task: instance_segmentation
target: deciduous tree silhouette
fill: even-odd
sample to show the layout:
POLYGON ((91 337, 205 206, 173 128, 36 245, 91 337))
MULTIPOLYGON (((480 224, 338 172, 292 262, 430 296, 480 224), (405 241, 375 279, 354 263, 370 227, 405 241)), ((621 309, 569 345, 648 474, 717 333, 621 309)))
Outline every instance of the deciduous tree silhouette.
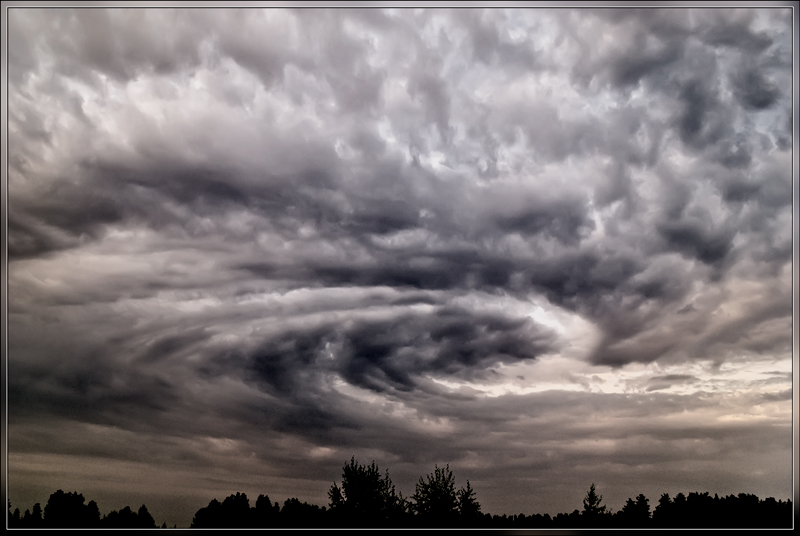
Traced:
POLYGON ((218 500, 215 498, 209 502, 208 506, 199 509, 193 518, 190 528, 226 528, 225 521, 221 515, 221 505, 218 500))
POLYGON ((245 493, 237 493, 229 496, 221 503, 221 515, 226 521, 225 526, 229 528, 248 528, 252 527, 251 512, 248 499, 245 493))
POLYGON ((436 466, 434 472, 426 476, 427 481, 420 477, 413 496, 412 495, 413 504, 412 508, 424 525, 438 527, 451 525, 455 522, 458 511, 458 499, 456 493, 454 476, 448 465, 443 469, 436 466))
POLYGON ((697 492, 692 492, 687 496, 683 514, 685 526, 692 528, 710 528, 714 525, 712 512, 714 508, 713 499, 708 492, 701 493, 697 492))
POLYGON ((557 528, 573 528, 580 527, 582 522, 581 513, 577 508, 569 514, 565 513, 558 513, 553 520, 553 526, 557 528))
POLYGON ((148 511, 145 505, 142 505, 137 512, 133 512, 131 508, 127 506, 118 511, 112 511, 100 521, 100 526, 106 528, 157 528, 154 520, 148 511))
POLYGON ((351 456, 351 462, 343 464, 342 473, 342 484, 341 488, 334 482, 328 493, 332 515, 337 525, 362 527, 373 526, 390 526, 391 523, 401 521, 406 511, 406 502, 402 495, 397 493, 387 471, 383 477, 374 461, 368 466, 361 465, 351 456))
POLYGON ((317 528, 326 526, 326 509, 317 505, 313 505, 306 502, 301 502, 296 498, 292 498, 285 501, 280 514, 280 526, 284 527, 305 528, 317 528))
POLYGON ((280 512, 280 506, 276 501, 273 505, 268 496, 260 494, 257 499, 253 513, 253 527, 263 528, 274 527, 278 526, 278 519, 280 512))
POLYGON ((99 526, 99 510, 95 502, 91 500, 88 505, 84 504, 84 496, 75 492, 65 493, 61 490, 58 490, 50 496, 47 504, 44 509, 43 526, 51 528, 94 528, 99 526))
POLYGON ((193 528, 249 528, 253 527, 253 517, 246 494, 238 493, 230 495, 221 503, 214 498, 207 507, 198 510, 193 519, 191 526, 193 528))
POLYGON ((106 528, 123 528, 130 527, 134 522, 134 518, 135 514, 132 511, 129 506, 126 506, 118 511, 114 509, 101 519, 100 526, 106 528))

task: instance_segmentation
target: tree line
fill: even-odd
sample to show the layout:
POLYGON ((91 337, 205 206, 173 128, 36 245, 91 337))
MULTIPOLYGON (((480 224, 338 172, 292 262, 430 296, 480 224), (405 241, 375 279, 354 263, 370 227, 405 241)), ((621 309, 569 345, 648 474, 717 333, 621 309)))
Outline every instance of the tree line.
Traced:
MULTIPOLYGON (((18 508, 11 511, 11 501, 8 502, 9 515, 8 522, 9 528, 157 528, 155 522, 144 504, 135 512, 128 506, 118 511, 114 510, 101 517, 98 506, 93 499, 86 505, 84 496, 76 492, 65 493, 61 489, 51 494, 43 511, 40 503, 36 503, 32 510, 27 510, 21 515, 18 508)), ((161 526, 166 529, 166 524, 161 526)))
MULTIPOLYGON (((628 499, 620 511, 613 512, 605 506, 593 483, 584 497, 583 508, 570 513, 499 516, 484 513, 469 482, 457 490, 454 475, 447 464, 443 469, 435 465, 434 472, 419 478, 413 495, 407 498, 397 491, 387 471, 382 474, 374 461, 369 465, 359 464, 354 457, 343 465, 341 484, 333 483, 328 492, 328 507, 301 502, 296 498, 286 499, 282 506, 261 493, 252 507, 245 493, 230 495, 221 502, 215 499, 197 511, 190 528, 250 528, 399 527, 554 528, 791 528, 793 518, 792 501, 761 500, 755 495, 742 493, 723 497, 695 492, 686 495, 679 493, 673 498, 664 492, 651 512, 649 500, 642 494, 628 499)), ((39 503, 21 516, 17 508, 12 514, 9 501, 9 527, 59 527, 156 528, 156 524, 143 504, 136 513, 128 507, 101 517, 95 501, 84 504, 85 498, 76 492, 67 494, 60 490, 51 495, 43 512, 39 503)))

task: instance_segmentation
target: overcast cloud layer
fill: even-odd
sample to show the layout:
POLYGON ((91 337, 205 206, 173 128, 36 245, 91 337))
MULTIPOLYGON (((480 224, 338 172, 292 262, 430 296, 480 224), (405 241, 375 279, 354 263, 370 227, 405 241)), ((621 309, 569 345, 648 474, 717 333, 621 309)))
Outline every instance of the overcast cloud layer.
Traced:
POLYGON ((754 493, 786 500, 791 494, 792 13, 789 9, 255 10, 12 9, 8 10, 9 499, 24 510, 60 488, 96 499, 102 512, 145 502, 157 521, 187 525, 196 509, 236 491, 327 504, 326 492, 349 456, 384 467, 407 497, 418 477, 448 462, 461 486, 469 479, 485 512, 564 513, 577 508, 592 481, 614 511, 641 492, 655 505, 662 492, 754 493))

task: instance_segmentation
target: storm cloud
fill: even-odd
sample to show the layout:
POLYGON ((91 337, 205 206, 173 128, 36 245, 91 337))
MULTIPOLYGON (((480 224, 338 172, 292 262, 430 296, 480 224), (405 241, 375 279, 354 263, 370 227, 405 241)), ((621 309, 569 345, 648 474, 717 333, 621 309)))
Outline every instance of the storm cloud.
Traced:
POLYGON ((320 502, 349 456, 385 467, 406 496, 419 476, 446 462, 474 486, 486 512, 572 512, 593 480, 614 509, 642 491, 654 502, 662 492, 753 493, 785 499, 790 493, 791 442, 792 188, 792 10, 780 6, 760 9, 27 9, 8 9, 8 290, 9 496, 14 504, 43 502, 53 490, 80 488, 105 511, 123 506, 113 501, 145 502, 158 520, 187 525, 196 509, 235 490, 320 502), (125 489, 104 480, 101 467, 118 475, 169 473, 173 481, 168 491, 144 476, 125 489), (80 471, 55 470, 70 459, 80 471))

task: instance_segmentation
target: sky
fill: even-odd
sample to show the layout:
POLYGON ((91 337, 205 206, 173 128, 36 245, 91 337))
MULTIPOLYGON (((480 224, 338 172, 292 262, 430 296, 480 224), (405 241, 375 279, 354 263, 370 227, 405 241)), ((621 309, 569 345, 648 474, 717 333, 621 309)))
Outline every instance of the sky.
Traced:
POLYGON ((792 97, 792 9, 661 9, 36 9, 13 7, 7 11, 8 498, 23 511, 59 488, 96 500, 102 513, 145 503, 158 524, 188 526, 197 509, 236 492, 328 505, 327 492, 350 458, 380 466, 407 498, 418 478, 448 463, 460 488, 469 480, 485 513, 571 513, 594 482, 611 511, 642 492, 654 507, 662 493, 754 494, 784 500, 792 496, 792 97))

